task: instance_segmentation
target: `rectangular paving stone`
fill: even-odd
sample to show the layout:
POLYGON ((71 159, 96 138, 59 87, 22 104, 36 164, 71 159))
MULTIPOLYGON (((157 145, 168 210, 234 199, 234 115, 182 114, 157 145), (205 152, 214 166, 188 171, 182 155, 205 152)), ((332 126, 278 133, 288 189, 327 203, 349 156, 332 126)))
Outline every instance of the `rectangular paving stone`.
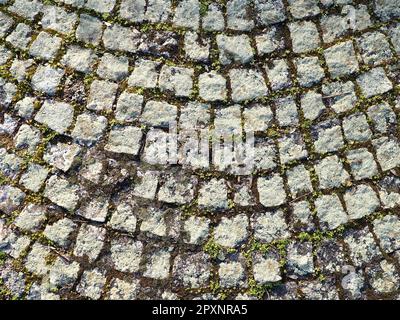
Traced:
POLYGON ((72 122, 74 113, 74 110, 72 106, 66 103, 62 102, 56 102, 48 100, 43 103, 43 104, 39 111, 34 118, 37 122, 45 124, 50 128, 60 133, 64 133, 68 129, 72 122))
POLYGON ((398 211, 400 204, 400 151, 398 126, 400 69, 397 61, 400 51, 400 0, 220 0, 0 0, 0 298, 36 300, 88 299, 93 300, 302 300, 343 300, 398 299, 400 279, 400 225, 398 211))
POLYGON ((108 142, 105 147, 105 150, 117 153, 121 153, 133 155, 137 155, 139 151, 141 146, 140 142, 142 137, 142 133, 140 128, 135 127, 131 126, 127 126, 125 127, 119 127, 113 128, 110 132, 108 142))

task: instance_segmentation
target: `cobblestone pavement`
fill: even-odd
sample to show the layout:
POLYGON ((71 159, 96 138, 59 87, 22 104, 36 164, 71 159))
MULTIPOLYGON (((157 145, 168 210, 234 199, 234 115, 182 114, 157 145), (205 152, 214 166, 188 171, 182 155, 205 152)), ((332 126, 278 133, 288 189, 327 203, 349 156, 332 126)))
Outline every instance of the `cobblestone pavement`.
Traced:
POLYGON ((400 148, 398 118, 400 114, 400 0, 0 0, 0 298, 5 299, 346 299, 400 299, 400 148), (185 148, 185 134, 179 134, 179 150, 175 164, 158 152, 167 138, 168 124, 176 120, 177 130, 213 128, 239 135, 255 131, 255 161, 253 171, 243 175, 217 155, 201 157, 194 148, 185 148))

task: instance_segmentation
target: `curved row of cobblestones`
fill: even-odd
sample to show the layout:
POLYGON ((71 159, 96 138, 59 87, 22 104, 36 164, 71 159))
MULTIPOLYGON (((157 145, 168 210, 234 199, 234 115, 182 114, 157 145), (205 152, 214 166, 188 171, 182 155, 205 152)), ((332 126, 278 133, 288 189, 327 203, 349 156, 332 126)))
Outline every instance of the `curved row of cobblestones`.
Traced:
POLYGON ((400 147, 398 118, 400 114, 400 0, 0 0, 0 299, 326 299, 398 299, 400 295, 400 147), (251 170, 243 173, 238 165, 226 161, 230 156, 216 151, 212 142, 222 133, 241 138, 250 133, 254 134, 254 157, 251 170), (175 125, 177 140, 170 144, 171 123, 175 125), (203 145, 192 134, 202 134, 203 145))

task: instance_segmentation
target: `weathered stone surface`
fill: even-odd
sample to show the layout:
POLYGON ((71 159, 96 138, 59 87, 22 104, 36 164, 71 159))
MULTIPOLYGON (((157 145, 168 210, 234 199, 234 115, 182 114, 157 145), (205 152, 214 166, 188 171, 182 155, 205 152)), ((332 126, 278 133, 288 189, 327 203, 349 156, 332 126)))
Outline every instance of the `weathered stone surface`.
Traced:
POLYGON ((71 242, 71 237, 72 233, 76 230, 77 226, 73 221, 67 218, 62 218, 64 219, 59 220, 51 225, 47 225, 43 233, 49 240, 63 247, 67 247, 71 242))
POLYGON ((261 204, 267 207, 272 207, 281 205, 286 199, 286 193, 284 189, 283 182, 282 178, 276 174, 268 178, 259 178, 257 181, 257 186, 261 204))
POLYGON ((26 171, 21 177, 19 182, 26 188, 34 192, 38 192, 41 188, 44 182, 48 175, 49 171, 48 169, 40 165, 39 165, 32 163, 30 163, 26 171))
POLYGON ((75 185, 71 184, 63 178, 53 175, 47 180, 44 192, 44 195, 56 204, 70 211, 74 210, 77 204, 79 198, 78 193, 79 187, 75 185))
POLYGON ((26 258, 26 262, 25 265, 28 271, 39 276, 43 276, 49 271, 50 267, 47 263, 47 260, 50 255, 50 250, 48 247, 41 244, 36 241, 32 246, 32 247, 26 258))
POLYGON ((104 228, 94 226, 86 224, 82 224, 80 228, 78 233, 74 250, 74 255, 79 257, 83 257, 87 258, 89 262, 93 262, 99 256, 100 252, 103 248, 106 231, 104 228))
POLYGON ((97 116, 92 113, 83 113, 77 117, 74 129, 72 131, 71 136, 79 143, 86 145, 91 145, 95 143, 102 138, 107 125, 107 119, 103 116, 97 116))
POLYGON ((222 246, 227 247, 235 247, 240 245, 242 241, 246 240, 248 233, 247 229, 248 227, 248 218, 243 214, 237 216, 230 219, 226 218, 223 218, 215 229, 214 232, 214 239, 216 243, 222 246))
POLYGON ((41 32, 36 38, 32 44, 30 48, 30 55, 46 60, 50 60, 54 58, 60 48, 61 44, 61 38, 57 37, 54 37, 49 34, 45 32, 41 32))
POLYGON ((255 281, 259 284, 265 284, 273 282, 277 282, 282 279, 279 261, 272 255, 265 257, 260 257, 256 258, 256 261, 253 266, 254 277, 255 281))
POLYGON ((350 179, 349 175, 336 155, 332 156, 329 156, 320 161, 315 167, 315 170, 318 176, 319 180, 320 187, 323 189, 337 188, 342 185, 346 185, 347 181, 350 179))
POLYGON ((67 103, 61 102, 55 102, 48 100, 43 103, 41 108, 35 117, 36 121, 47 125, 51 129, 60 133, 64 133, 69 127, 72 122, 74 113, 73 107, 67 103))
POLYGON ((41 206, 35 205, 30 204, 25 207, 14 221, 15 225, 20 229, 24 231, 29 231, 34 232, 39 230, 46 219, 46 208, 41 206))
POLYGON ((49 164, 65 172, 69 170, 73 165, 80 153, 82 149, 76 144, 68 144, 59 142, 55 145, 49 144, 43 157, 43 160, 49 164))
POLYGON ((374 231, 380 242, 380 244, 383 250, 388 253, 392 252, 398 249, 400 245, 399 235, 400 229, 400 222, 398 217, 394 215, 387 215, 381 219, 377 219, 373 221, 374 231))
POLYGON ((94 45, 96 45, 99 43, 102 36, 102 22, 98 19, 92 16, 85 14, 80 14, 79 24, 76 30, 76 36, 78 40, 94 45))
POLYGON ((232 101, 238 102, 247 100, 251 100, 257 98, 267 95, 268 91, 266 86, 265 81, 261 73, 255 70, 245 69, 231 69, 229 73, 231 83, 232 97, 232 101))
POLYGON ((373 213, 379 206, 379 201, 377 196, 371 187, 367 185, 360 185, 355 188, 348 190, 344 196, 344 199, 346 203, 346 207, 348 212, 351 219, 358 219, 366 215, 373 213))
POLYGON ((201 98, 207 101, 225 100, 227 96, 226 87, 226 81, 224 77, 216 73, 204 73, 199 76, 199 94, 201 98))
POLYGON ((64 75, 64 70, 60 68, 54 68, 49 65, 40 65, 36 70, 33 76, 31 81, 33 89, 44 93, 50 95, 55 95, 61 80, 64 75))
POLYGON ((371 70, 359 76, 357 80, 358 85, 360 86, 363 93, 367 98, 377 95, 382 94, 392 89, 393 85, 387 77, 383 68, 379 67, 371 70))
POLYGON ((355 265, 360 266, 367 263, 371 261, 375 258, 380 255, 380 253, 377 244, 376 244, 372 234, 368 230, 368 226, 363 229, 359 230, 349 230, 345 235, 344 239, 345 243, 349 246, 350 250, 350 257, 355 265))
POLYGON ((90 92, 87 106, 86 106, 89 110, 98 111, 107 110, 111 110, 115 99, 116 92, 118 88, 118 84, 108 81, 94 80, 90 87, 90 92))
POLYGON ((102 271, 96 269, 92 269, 94 270, 89 270, 84 272, 78 285, 76 289, 78 293, 79 293, 83 296, 94 300, 99 299, 102 293, 104 286, 106 282, 106 278, 102 271))
POLYGON ((174 280, 176 283, 186 287, 199 288, 204 287, 208 284, 211 273, 210 269, 211 265, 208 258, 206 254, 202 253, 198 253, 196 254, 189 254, 178 256, 175 261, 173 268, 174 280))
POLYGON ((320 225, 324 228, 330 229, 334 229, 342 224, 346 223, 349 219, 347 215, 344 211, 341 203, 337 195, 334 194, 330 195, 324 195, 318 198, 315 203, 316 208, 318 217, 320 221, 320 225))
POLYGON ((105 147, 105 150, 117 153, 121 153, 133 155, 137 155, 141 146, 140 143, 142 137, 142 133, 140 128, 135 127, 131 126, 124 127, 116 127, 111 130, 109 135, 108 142, 105 147))
POLYGON ((302 22, 294 22, 289 24, 289 28, 293 46, 293 51, 297 53, 301 53, 305 52, 310 51, 318 47, 320 42, 319 37, 318 31, 315 24, 313 22, 306 21, 302 22))
POLYGON ((97 56, 93 52, 91 49, 87 49, 76 46, 72 46, 68 48, 66 53, 62 59, 62 63, 71 68, 77 71, 85 73, 89 73, 93 69, 93 65, 95 64, 97 56))
POLYGON ((284 239, 290 236, 284 216, 282 211, 279 210, 275 212, 268 212, 256 214, 252 217, 252 226, 254 229, 254 235, 257 240, 264 242, 271 242, 274 240, 284 239))
POLYGON ((314 267, 312 249, 312 244, 307 242, 301 243, 297 243, 293 242, 288 245, 288 269, 289 277, 296 279, 300 277, 306 276, 314 271, 314 267))
POLYGON ((355 73, 359 70, 358 64, 353 45, 350 41, 341 43, 331 47, 324 51, 324 55, 327 62, 328 67, 332 77, 334 78, 343 76, 355 73))
POLYGON ((400 8, 399 0, 216 0, 0 0, 0 295, 1 299, 56 300, 80 299, 123 300, 222 300, 338 300, 399 299, 400 277, 400 189, 399 98, 400 8))
POLYGON ((202 207, 210 207, 216 209, 223 209, 227 208, 228 204, 227 193, 227 189, 224 180, 211 179, 212 180, 203 185, 199 191, 198 205, 202 207))
POLYGON ((141 258, 143 247, 142 243, 133 241, 127 238, 128 239, 119 239, 112 242, 110 250, 111 252, 111 258, 113 262, 116 269, 122 272, 135 272, 139 270, 139 265, 141 258))

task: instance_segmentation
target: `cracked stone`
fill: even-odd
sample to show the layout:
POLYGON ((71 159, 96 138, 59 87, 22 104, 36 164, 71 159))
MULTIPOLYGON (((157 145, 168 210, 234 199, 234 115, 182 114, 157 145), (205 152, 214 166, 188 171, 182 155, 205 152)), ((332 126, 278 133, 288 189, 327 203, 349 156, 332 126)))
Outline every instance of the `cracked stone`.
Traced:
POLYGON ((342 113, 352 109, 356 105, 357 99, 353 82, 349 81, 347 82, 335 82, 323 85, 322 90, 324 95, 323 98, 325 98, 328 104, 334 111, 338 113, 342 113))

